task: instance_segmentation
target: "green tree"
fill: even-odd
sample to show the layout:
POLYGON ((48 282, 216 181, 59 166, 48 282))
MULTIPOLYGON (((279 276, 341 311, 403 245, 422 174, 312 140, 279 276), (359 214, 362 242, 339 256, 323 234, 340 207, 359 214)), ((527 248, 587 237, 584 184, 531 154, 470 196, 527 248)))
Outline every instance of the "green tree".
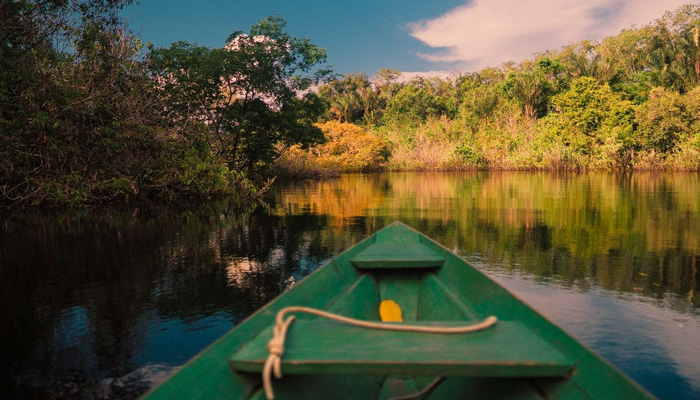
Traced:
POLYGON ((376 125, 380 122, 382 114, 380 108, 381 100, 378 92, 371 87, 366 87, 358 88, 357 93, 358 97, 363 107, 363 117, 367 125, 376 125))
POLYGON ((631 161, 632 153, 636 145, 634 138, 634 109, 632 103, 613 93, 609 86, 598 84, 594 78, 583 77, 572 81, 571 89, 552 98, 555 112, 549 115, 545 123, 550 131, 546 134, 556 142, 563 144, 581 167, 628 167, 631 161))
POLYGON ((151 55, 151 72, 160 85, 161 100, 167 104, 164 112, 173 123, 182 127, 181 132, 186 134, 188 124, 198 124, 206 126, 212 150, 230 169, 255 174, 268 167, 285 149, 294 144, 309 145, 323 139, 321 131, 312 125, 324 111, 323 102, 313 93, 297 96, 328 75, 329 70, 316 67, 325 62, 325 50, 310 43, 308 39, 293 38, 285 32, 286 23, 281 17, 267 17, 251 27, 249 35, 236 31, 228 37, 226 47, 211 49, 182 42, 174 43, 170 48, 154 49, 151 55))
POLYGON ((458 76, 455 82, 455 96, 459 104, 459 113, 464 122, 472 128, 472 131, 476 131, 481 124, 490 124, 500 104, 504 103, 502 87, 506 77, 505 73, 501 69, 487 68, 476 72, 468 73, 458 76))
POLYGON ((0 203, 7 205, 33 206, 95 203, 112 199, 142 195, 158 185, 155 181, 163 178, 163 162, 169 147, 156 137, 157 118, 151 82, 141 62, 139 41, 124 27, 119 12, 129 1, 107 0, 73 1, 5 1, 0 4, 0 149, 0 203))
POLYGON ((460 116, 465 124, 470 127, 473 133, 477 131, 481 125, 490 125, 500 102, 503 100, 499 98, 498 88, 494 85, 483 85, 477 86, 465 92, 461 95, 460 116))
POLYGON ((654 30, 650 27, 644 27, 640 29, 626 29, 615 36, 604 39, 597 49, 600 55, 600 80, 608 83, 614 91, 624 93, 627 98, 637 103, 641 103, 647 100, 651 84, 652 71, 646 64, 646 53, 645 49, 648 38, 654 35, 654 30))
POLYGON ((539 70, 534 68, 521 71, 511 72, 505 81, 502 85, 502 89, 505 95, 515 100, 522 106, 525 117, 531 120, 538 116, 544 115, 546 111, 547 94, 549 91, 549 84, 544 74, 539 70))
POLYGON ((669 12, 653 24, 654 35, 650 37, 645 50, 650 66, 654 68, 655 84, 676 90, 682 93, 689 91, 700 83, 700 6, 686 5, 673 12, 669 12))
POLYGON ((600 56, 596 49, 596 43, 586 40, 585 40, 566 46, 559 51, 556 57, 558 63, 560 63, 567 72, 569 76, 573 79, 586 76, 591 77, 597 77, 599 72, 599 66, 600 56))
POLYGON ((385 114, 385 121, 397 125, 416 126, 426 121, 430 118, 442 116, 453 117, 457 111, 453 100, 454 96, 450 93, 451 87, 441 80, 425 79, 419 78, 403 86, 391 99, 388 103, 385 114))
POLYGON ((697 115, 692 115, 692 111, 688 109, 683 97, 680 94, 658 87, 651 90, 648 101, 639 107, 636 114, 635 121, 638 125, 638 135, 643 149, 652 149, 663 154, 668 154, 675 149, 679 141, 685 139, 691 131, 691 123, 697 115))
POLYGON ((383 109, 391 98, 400 90, 401 86, 397 81, 402 76, 402 71, 383 68, 377 71, 372 80, 378 94, 381 100, 381 109, 383 109))
POLYGON ((371 87, 371 83, 365 74, 359 73, 352 73, 344 76, 340 79, 335 79, 319 88, 319 95, 330 103, 330 107, 329 112, 337 118, 338 122, 357 122, 365 117, 366 114, 372 109, 374 98, 371 87))

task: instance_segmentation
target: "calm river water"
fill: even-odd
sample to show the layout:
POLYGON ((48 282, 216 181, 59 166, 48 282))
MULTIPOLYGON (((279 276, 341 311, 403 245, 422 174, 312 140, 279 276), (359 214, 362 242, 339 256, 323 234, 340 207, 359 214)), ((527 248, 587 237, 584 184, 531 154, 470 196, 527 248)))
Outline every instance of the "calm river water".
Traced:
POLYGON ((574 174, 487 172, 483 173, 406 173, 346 176, 322 182, 278 183, 269 193, 266 206, 238 213, 225 201, 177 209, 140 207, 120 211, 92 210, 78 214, 38 215, 4 215, 0 220, 0 398, 134 399, 236 324, 341 251, 394 220, 400 220, 439 241, 520 297, 663 399, 700 398, 700 292, 700 182, 698 174, 574 174))

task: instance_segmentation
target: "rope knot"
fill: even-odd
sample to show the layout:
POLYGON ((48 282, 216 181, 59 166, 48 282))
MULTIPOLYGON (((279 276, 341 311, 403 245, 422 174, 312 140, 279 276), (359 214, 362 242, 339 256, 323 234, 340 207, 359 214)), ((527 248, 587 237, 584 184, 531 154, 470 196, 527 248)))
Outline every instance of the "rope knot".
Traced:
POLYGON ((282 356, 284 352, 284 346, 283 341, 276 337, 275 337, 269 341, 267 345, 268 350, 270 355, 274 355, 278 357, 282 356))

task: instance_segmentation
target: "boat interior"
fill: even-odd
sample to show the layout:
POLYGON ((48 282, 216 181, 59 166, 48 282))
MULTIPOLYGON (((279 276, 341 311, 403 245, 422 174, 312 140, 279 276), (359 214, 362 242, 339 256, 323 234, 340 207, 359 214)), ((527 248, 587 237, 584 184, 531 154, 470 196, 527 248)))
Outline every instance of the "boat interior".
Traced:
MULTIPOLYGON (((563 393, 572 398, 587 398, 577 385, 566 384, 576 372, 576 364, 557 342, 545 338, 551 324, 496 284, 440 246, 402 225, 394 229, 385 229, 353 250, 339 257, 326 267, 329 275, 348 282, 341 291, 330 285, 324 288, 323 278, 305 288, 318 291, 318 304, 324 304, 327 312, 361 320, 422 326, 455 327, 477 324, 493 314, 498 321, 494 326, 475 332, 457 334, 401 332, 359 327, 313 315, 297 314, 287 333, 282 365, 283 378, 272 380, 278 398, 426 399, 459 398, 555 398, 563 393)), ((228 363, 234 373, 246 376, 260 374, 268 354, 267 343, 273 334, 271 325, 261 331, 229 357, 228 363)), ((255 390, 250 398, 265 399, 263 390, 255 390)))

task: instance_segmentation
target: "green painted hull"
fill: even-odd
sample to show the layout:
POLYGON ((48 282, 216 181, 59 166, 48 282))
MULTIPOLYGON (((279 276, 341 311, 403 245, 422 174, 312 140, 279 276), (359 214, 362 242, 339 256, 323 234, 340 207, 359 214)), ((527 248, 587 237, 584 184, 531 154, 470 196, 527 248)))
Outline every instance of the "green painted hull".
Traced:
POLYGON ((491 315, 498 317, 497 325, 480 332, 452 335, 386 332, 353 327, 311 316, 300 315, 289 330, 282 367, 284 378, 272 380, 277 399, 388 399, 418 392, 439 377, 445 377, 424 399, 487 398, 645 399, 653 397, 638 385, 490 279, 435 242, 400 223, 393 223, 337 257, 253 315, 190 361, 178 372, 144 396, 148 399, 196 398, 209 399, 265 399, 259 371, 276 313, 286 306, 307 306, 363 320, 379 320, 379 303, 386 299, 395 300, 401 307, 405 323, 450 326, 475 323, 491 315))

